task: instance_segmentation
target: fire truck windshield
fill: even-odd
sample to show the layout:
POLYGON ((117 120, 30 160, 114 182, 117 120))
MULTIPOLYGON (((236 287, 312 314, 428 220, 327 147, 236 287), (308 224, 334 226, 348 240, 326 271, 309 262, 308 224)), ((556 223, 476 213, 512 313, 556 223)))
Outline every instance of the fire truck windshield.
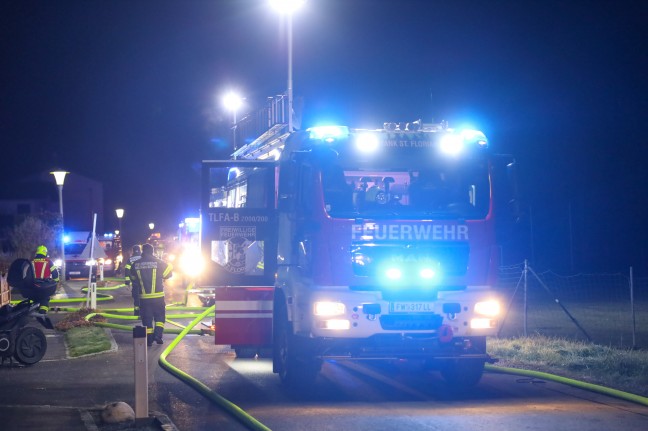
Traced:
POLYGON ((331 217, 348 218, 366 217, 370 218, 397 217, 408 219, 484 219, 488 213, 490 204, 490 192, 487 162, 474 161, 459 165, 445 166, 441 165, 411 168, 371 169, 333 164, 322 168, 322 185, 326 211, 331 217))

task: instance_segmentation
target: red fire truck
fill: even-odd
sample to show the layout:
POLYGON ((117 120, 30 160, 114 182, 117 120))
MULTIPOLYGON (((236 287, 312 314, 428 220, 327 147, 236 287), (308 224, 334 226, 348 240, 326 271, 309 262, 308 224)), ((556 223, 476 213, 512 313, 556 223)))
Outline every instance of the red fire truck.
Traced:
POLYGON ((427 369, 438 369, 446 380, 458 385, 473 385, 480 380, 485 363, 493 360, 486 352, 486 337, 496 334, 501 304, 492 290, 500 258, 495 235, 496 196, 503 191, 496 187, 514 160, 493 154, 483 133, 473 130, 453 130, 445 124, 428 125, 417 122, 406 124, 386 123, 383 130, 352 129, 344 126, 315 127, 273 139, 258 140, 238 150, 233 160, 203 161, 201 249, 207 261, 202 286, 215 289, 215 344, 231 345, 241 357, 271 350, 274 371, 285 383, 312 381, 326 359, 417 361, 427 369))

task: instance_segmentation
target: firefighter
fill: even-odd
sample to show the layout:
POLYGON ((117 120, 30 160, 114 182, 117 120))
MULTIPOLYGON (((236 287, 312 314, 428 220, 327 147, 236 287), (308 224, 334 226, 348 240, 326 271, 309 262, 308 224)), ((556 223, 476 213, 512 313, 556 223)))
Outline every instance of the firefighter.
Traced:
POLYGON ((163 335, 165 320, 165 312, 164 281, 172 276, 172 265, 165 262, 154 256, 154 249, 152 245, 147 243, 142 246, 142 253, 141 258, 132 264, 130 270, 130 277, 133 284, 133 289, 138 291, 140 295, 140 315, 142 323, 147 329, 147 345, 151 346, 154 341, 159 344, 163 344, 163 335))
MULTIPOLYGON (((125 274, 125 282, 126 286, 131 286, 130 272, 132 264, 141 258, 142 251, 140 245, 134 245, 132 248, 131 255, 126 263, 124 272, 125 274)), ((134 315, 139 316, 140 305, 139 292, 133 287, 131 291, 134 305, 134 315)))
POLYGON ((60 277, 58 268, 48 257, 48 249, 43 245, 39 245, 36 250, 34 259, 32 261, 32 265, 34 272, 34 279, 33 288, 27 289, 23 289, 23 295, 34 301, 39 303, 38 314, 46 314, 49 309, 49 304, 50 298, 54 293, 60 277))

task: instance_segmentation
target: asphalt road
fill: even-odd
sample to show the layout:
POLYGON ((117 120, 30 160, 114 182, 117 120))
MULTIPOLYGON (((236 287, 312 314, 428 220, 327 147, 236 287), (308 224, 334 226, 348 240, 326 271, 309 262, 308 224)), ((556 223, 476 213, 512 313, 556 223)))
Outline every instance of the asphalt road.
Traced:
MULTIPOLYGON (((452 391, 436 373, 421 373, 416 367, 400 366, 383 367, 343 362, 326 362, 315 385, 299 390, 291 390, 281 385, 277 376, 272 373, 270 360, 264 359, 237 359, 227 346, 215 346, 210 336, 188 336, 168 357, 169 362, 193 376, 273 430, 448 430, 611 430, 643 430, 648 428, 648 407, 554 383, 509 375, 487 373, 477 387, 465 392, 452 391)), ((113 401, 125 401, 132 405, 134 397, 133 376, 133 341, 131 333, 113 330, 112 334, 119 348, 115 351, 80 359, 47 359, 29 368, 0 367, 0 406, 17 406, 48 407, 47 414, 55 418, 52 408, 90 408, 113 401)), ((165 413, 179 429, 184 431, 221 430, 244 430, 243 426, 228 414, 158 365, 158 357, 166 345, 155 345, 148 351, 150 410, 165 413)), ((128 292, 112 292, 120 303, 128 302, 128 292)), ((0 407, 0 429, 39 429, 20 426, 5 428, 0 407)), ((100 303, 100 307, 112 307, 116 305, 100 303)), ((49 429, 56 429, 51 421, 49 429)))
MULTIPOLYGON (((436 373, 422 374, 416 369, 379 368, 351 363, 326 363, 316 385, 299 391, 289 390, 281 385, 268 360, 236 359, 230 351, 223 349, 219 351, 205 339, 196 339, 179 348, 168 358, 171 362, 199 379, 273 430, 341 430, 345 429, 376 430, 576 430, 642 430, 648 428, 648 408, 559 384, 502 374, 486 374, 480 384, 466 392, 451 391, 436 373)), ((178 385, 156 371, 155 397, 161 409, 166 411, 180 430, 238 430, 244 428, 230 422, 224 422, 221 413, 191 397, 185 401, 178 395, 178 385)))

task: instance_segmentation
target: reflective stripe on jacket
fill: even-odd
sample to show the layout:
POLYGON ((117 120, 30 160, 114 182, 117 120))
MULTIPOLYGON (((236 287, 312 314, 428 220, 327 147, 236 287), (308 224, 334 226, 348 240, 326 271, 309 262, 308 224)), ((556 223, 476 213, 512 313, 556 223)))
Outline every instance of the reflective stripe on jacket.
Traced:
POLYGON ((131 270, 132 264, 141 258, 141 255, 134 255, 129 258, 129 259, 125 266, 125 272, 124 270, 125 275, 125 279, 128 285, 131 281, 130 270, 131 270))
POLYGON ((52 261, 45 257, 37 257, 32 260, 32 264, 34 271, 34 277, 37 279, 53 279, 58 281, 59 277, 59 273, 57 268, 52 261))
POLYGON ((131 265, 130 272, 130 276, 134 289, 138 289, 141 299, 146 299, 164 297, 164 289, 163 280, 172 277, 172 265, 161 260, 152 255, 142 255, 142 257, 131 265))

